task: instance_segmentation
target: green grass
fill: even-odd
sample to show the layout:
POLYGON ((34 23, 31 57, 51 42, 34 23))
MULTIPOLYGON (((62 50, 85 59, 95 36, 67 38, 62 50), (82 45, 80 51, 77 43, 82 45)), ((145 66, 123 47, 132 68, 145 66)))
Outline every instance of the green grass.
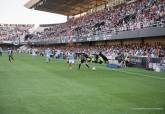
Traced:
POLYGON ((96 71, 92 71, 84 66, 81 70, 77 70, 77 64, 74 69, 70 70, 69 71, 68 66, 65 61, 59 60, 54 60, 47 64, 44 62, 44 58, 40 57, 33 57, 29 55, 19 55, 15 55, 15 63, 9 63, 8 60, 7 55, 3 55, 3 57, 0 57, 0 114, 165 114, 165 73, 158 73, 150 71, 146 71, 142 69, 134 68, 130 68, 115 70, 111 70, 105 67, 105 65, 96 65, 96 71), (145 108, 143 109, 134 109, 136 108, 145 108), (155 108, 162 108, 160 109, 153 109, 155 108))

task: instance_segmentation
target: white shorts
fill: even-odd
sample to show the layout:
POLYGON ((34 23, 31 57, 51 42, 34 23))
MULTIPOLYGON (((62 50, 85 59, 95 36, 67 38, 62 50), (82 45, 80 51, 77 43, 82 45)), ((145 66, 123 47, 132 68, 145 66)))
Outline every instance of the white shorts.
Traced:
POLYGON ((46 55, 46 58, 50 58, 50 55, 46 55))
POLYGON ((75 63, 74 60, 69 60, 69 64, 74 64, 75 63))

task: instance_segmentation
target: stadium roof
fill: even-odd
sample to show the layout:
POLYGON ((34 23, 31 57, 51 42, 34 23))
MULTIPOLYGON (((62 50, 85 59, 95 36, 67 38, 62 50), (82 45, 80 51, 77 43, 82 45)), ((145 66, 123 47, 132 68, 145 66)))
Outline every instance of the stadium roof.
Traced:
POLYGON ((73 16, 81 13, 86 12, 91 9, 93 9, 97 6, 100 6, 106 3, 107 0, 30 0, 26 5, 25 3, 25 7, 32 9, 44 11, 54 13, 62 14, 68 16, 73 16))

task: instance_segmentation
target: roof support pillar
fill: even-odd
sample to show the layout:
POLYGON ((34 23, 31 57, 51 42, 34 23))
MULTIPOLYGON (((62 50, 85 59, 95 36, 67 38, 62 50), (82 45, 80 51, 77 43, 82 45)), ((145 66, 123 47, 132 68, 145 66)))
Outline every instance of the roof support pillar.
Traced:
POLYGON ((69 16, 67 14, 67 21, 69 21, 69 16))

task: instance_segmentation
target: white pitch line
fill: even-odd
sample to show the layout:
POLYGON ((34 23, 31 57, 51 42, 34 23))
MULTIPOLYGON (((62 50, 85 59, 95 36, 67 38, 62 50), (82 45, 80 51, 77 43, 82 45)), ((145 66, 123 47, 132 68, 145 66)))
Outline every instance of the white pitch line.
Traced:
POLYGON ((163 108, 133 108, 131 109, 138 110, 163 110, 163 108))
POLYGON ((114 69, 110 69, 112 70, 125 73, 130 74, 141 76, 149 77, 152 78, 156 79, 165 80, 165 78, 157 77, 149 75, 141 74, 143 73, 139 74, 141 73, 136 73, 128 71, 123 71, 114 69))

